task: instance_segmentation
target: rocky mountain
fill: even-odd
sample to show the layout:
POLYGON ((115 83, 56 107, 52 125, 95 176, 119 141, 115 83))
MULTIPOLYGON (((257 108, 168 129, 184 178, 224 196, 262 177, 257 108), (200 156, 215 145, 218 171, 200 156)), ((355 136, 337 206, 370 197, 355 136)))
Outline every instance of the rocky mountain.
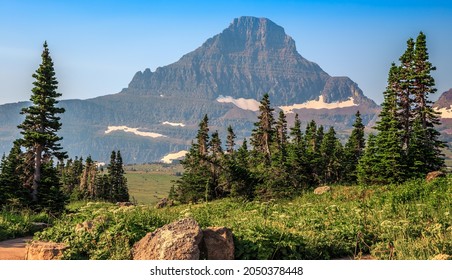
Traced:
MULTIPOLYGON (((334 125, 339 132, 350 130, 357 109, 361 111, 365 123, 372 122, 378 114, 378 106, 370 99, 366 97, 356 83, 347 77, 330 77, 319 65, 304 58, 297 52, 294 40, 285 33, 284 29, 268 19, 251 17, 242 17, 233 20, 230 26, 195 50, 185 55, 177 62, 157 69, 153 72, 149 69, 137 72, 128 86, 119 93, 86 100, 65 100, 60 103, 67 111, 62 117, 63 127, 61 133, 64 139, 62 144, 71 156, 91 154, 95 159, 107 161, 112 149, 121 149, 125 162, 139 162, 158 161, 166 155, 187 150, 196 132, 198 123, 205 114, 209 115, 211 131, 218 130, 224 140, 226 126, 232 125, 239 139, 247 138, 256 119, 259 102, 264 93, 268 93, 273 106, 287 113, 290 125, 296 112, 305 123, 313 119, 326 126, 334 125)), ((13 138, 18 136, 17 126, 21 121, 20 110, 26 103, 0 105, 0 152, 8 152, 13 138)))
POLYGON ((449 143, 449 148, 452 148, 452 93, 452 89, 449 90, 441 94, 440 98, 433 104, 433 108, 437 111, 441 113, 441 124, 438 129, 442 134, 443 138, 449 143))

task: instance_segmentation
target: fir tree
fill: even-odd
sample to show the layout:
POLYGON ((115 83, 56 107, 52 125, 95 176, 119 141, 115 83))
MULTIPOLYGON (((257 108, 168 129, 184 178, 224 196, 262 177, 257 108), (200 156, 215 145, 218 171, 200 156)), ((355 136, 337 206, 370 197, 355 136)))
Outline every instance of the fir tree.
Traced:
POLYGON ((344 151, 344 180, 349 183, 357 183, 357 167, 358 163, 364 152, 365 145, 364 132, 365 127, 362 122, 361 116, 359 110, 355 116, 355 121, 353 125, 354 128, 345 146, 344 151))
POLYGON ((332 126, 324 136, 320 147, 321 165, 322 174, 319 174, 321 179, 325 184, 336 183, 340 180, 340 176, 342 173, 341 166, 343 150, 342 145, 336 137, 336 132, 332 126))
POLYGON ((0 174, 0 206, 8 204, 14 204, 20 207, 27 206, 29 199, 29 191, 23 187, 22 183, 22 179, 23 157, 19 141, 15 141, 11 150, 7 157, 3 156, 1 163, 0 174))
MULTIPOLYGON (((440 133, 434 127, 440 125, 439 113, 432 108, 432 103, 429 99, 429 95, 436 93, 435 83, 434 79, 431 75, 431 71, 437 70, 429 61, 429 56, 426 44, 426 37, 424 33, 420 32, 416 40, 414 53, 413 80, 414 105, 413 107, 414 122, 419 122, 422 126, 417 128, 416 135, 424 140, 423 145, 419 140, 417 144, 418 154, 423 154, 424 158, 416 160, 422 160, 425 169, 416 170, 416 172, 424 175, 428 172, 438 170, 444 167, 444 156, 441 149, 445 147, 445 143, 439 140, 440 133)), ((416 153, 415 149, 411 147, 409 157, 417 157, 412 153, 416 153)))
POLYGON ((235 143, 236 136, 233 130, 232 126, 229 125, 227 129, 228 135, 227 133, 226 147, 226 151, 228 154, 232 154, 234 153, 235 143))
POLYGON ((258 122, 254 124, 255 127, 252 132, 251 139, 251 143, 254 149, 258 154, 263 155, 267 165, 270 161, 271 153, 271 148, 274 138, 274 120, 273 113, 274 109, 270 105, 269 95, 265 93, 260 103, 259 110, 258 122))
MULTIPOLYGON (((34 86, 31 97, 32 105, 22 109, 21 114, 25 114, 25 120, 18 127, 21 131, 23 138, 20 144, 27 149, 27 154, 26 158, 33 167, 33 176, 30 178, 32 191, 31 193, 33 202, 38 204, 38 197, 41 181, 45 180, 47 185, 53 185, 47 181, 49 178, 53 178, 53 172, 48 166, 43 170, 42 165, 51 162, 52 156, 60 160, 66 156, 59 142, 62 138, 56 134, 61 127, 60 117, 56 115, 64 113, 64 109, 55 106, 58 104, 57 98, 61 97, 61 93, 56 92, 58 83, 55 77, 55 73, 52 61, 46 41, 43 46, 42 62, 33 77, 35 79, 34 86), (43 173, 48 170, 50 174, 43 173)), ((59 179, 52 183, 55 186, 59 185, 59 179)))

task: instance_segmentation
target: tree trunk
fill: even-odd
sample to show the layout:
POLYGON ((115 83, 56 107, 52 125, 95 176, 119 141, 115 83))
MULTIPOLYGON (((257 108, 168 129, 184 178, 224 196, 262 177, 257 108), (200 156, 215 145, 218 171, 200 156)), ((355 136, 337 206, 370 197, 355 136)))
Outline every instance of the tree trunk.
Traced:
POLYGON ((38 191, 39 182, 41 181, 41 174, 42 154, 42 145, 38 144, 36 146, 35 156, 34 169, 33 181, 32 190, 31 196, 32 194, 32 201, 36 202, 37 201, 38 191))

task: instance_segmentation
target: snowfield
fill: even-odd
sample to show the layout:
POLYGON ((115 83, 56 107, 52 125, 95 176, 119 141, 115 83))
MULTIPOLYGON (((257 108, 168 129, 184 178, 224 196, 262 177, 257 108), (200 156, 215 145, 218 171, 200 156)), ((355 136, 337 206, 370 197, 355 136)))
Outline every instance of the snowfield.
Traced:
POLYGON ((185 127, 185 124, 181 123, 174 123, 166 121, 161 124, 165 125, 176 126, 185 127))
POLYGON ((168 137, 158 133, 148 132, 139 131, 138 128, 130 128, 126 126, 108 126, 108 128, 105 132, 105 134, 108 134, 115 131, 124 131, 122 132, 132 133, 139 136, 154 138, 164 137, 168 137))
POLYGON ((240 108, 244 110, 257 111, 259 110, 259 107, 260 103, 254 99, 247 99, 243 98, 235 99, 234 98, 230 96, 226 96, 226 97, 220 95, 216 100, 217 102, 224 103, 231 103, 240 108))
POLYGON ((161 159, 162 162, 165 163, 169 164, 172 163, 173 160, 179 159, 185 156, 188 152, 189 151, 184 150, 174 153, 172 153, 168 154, 161 159))
POLYGON ((333 109, 351 107, 355 106, 359 106, 359 104, 355 104, 353 99, 351 96, 350 99, 346 101, 329 103, 324 102, 323 96, 321 95, 320 94, 318 102, 317 100, 313 100, 300 104, 295 104, 291 106, 280 106, 279 108, 283 110, 285 114, 292 113, 294 109, 333 109))
POLYGON ((448 107, 450 108, 440 108, 442 109, 436 108, 432 108, 436 111, 441 113, 441 118, 452 118, 452 108, 451 108, 452 106, 448 107))

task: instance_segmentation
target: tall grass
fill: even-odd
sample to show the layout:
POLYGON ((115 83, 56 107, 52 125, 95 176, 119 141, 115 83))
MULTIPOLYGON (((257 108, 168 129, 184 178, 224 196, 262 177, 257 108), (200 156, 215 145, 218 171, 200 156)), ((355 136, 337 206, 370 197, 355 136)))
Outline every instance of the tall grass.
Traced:
POLYGON ((418 179, 404 184, 379 187, 339 186, 333 187, 331 192, 318 196, 308 191, 294 200, 250 201, 227 199, 200 204, 188 204, 157 210, 149 206, 141 206, 126 208, 119 208, 114 205, 102 203, 89 203, 74 209, 75 213, 69 214, 56 222, 54 227, 39 234, 37 238, 68 243, 71 247, 65 258, 114 259, 130 259, 130 249, 133 244, 148 232, 152 231, 166 223, 185 217, 194 217, 203 228, 210 226, 225 226, 231 228, 234 235, 237 259, 323 259, 372 257, 378 259, 430 259, 440 254, 452 256, 452 177, 428 183, 418 179), (75 231, 77 224, 88 220, 93 221, 95 225, 93 231, 75 231))

